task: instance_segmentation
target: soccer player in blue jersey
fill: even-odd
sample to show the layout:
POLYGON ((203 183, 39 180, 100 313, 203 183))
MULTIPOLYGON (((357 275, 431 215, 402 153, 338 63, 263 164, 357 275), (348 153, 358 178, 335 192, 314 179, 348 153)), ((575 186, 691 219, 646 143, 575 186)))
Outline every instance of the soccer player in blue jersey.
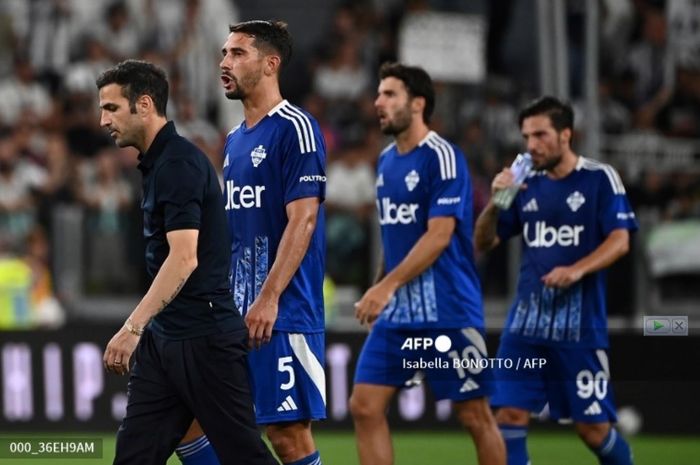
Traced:
POLYGON ((475 364, 468 368, 453 368, 453 360, 477 361, 486 357, 481 291, 473 257, 472 228, 472 190, 465 158, 458 148, 429 129, 428 124, 434 105, 434 90, 429 75, 421 68, 388 62, 380 68, 380 82, 375 103, 382 132, 396 139, 380 156, 377 171, 377 202, 383 247, 383 263, 380 277, 356 305, 356 316, 361 322, 372 326, 359 359, 350 404, 354 421, 360 462, 364 465, 388 465, 394 463, 389 429, 385 414, 389 403, 399 388, 411 385, 425 375, 437 399, 452 399, 459 420, 470 432, 475 443, 480 464, 505 464, 505 448, 486 398, 491 392, 491 372, 475 364), (420 361, 437 359, 449 365, 429 368, 423 373, 414 368, 420 361), (436 347, 416 351, 412 341, 435 341, 436 347))
MULTIPOLYGON (((513 371, 496 369, 497 390, 491 402, 498 409, 496 416, 506 442, 509 465, 524 465, 529 463, 526 445, 527 426, 531 412, 541 412, 547 403, 552 419, 572 419, 577 433, 604 465, 632 464, 630 448, 613 426, 616 419, 610 382, 605 292, 605 269, 628 252, 630 232, 638 228, 618 173, 610 166, 575 154, 570 147, 574 118, 571 107, 552 97, 542 97, 522 109, 519 119, 522 135, 533 160, 534 170, 508 209, 500 212, 491 202, 478 218, 475 229, 475 242, 479 250, 488 250, 516 235, 522 235, 523 254, 516 296, 505 324, 497 357, 516 359, 542 359, 547 362, 542 369, 513 371)), ((492 182, 493 193, 512 185, 513 174, 505 168, 492 182)))
POLYGON ((311 421, 325 418, 324 329, 324 311, 322 291, 325 262, 324 210, 322 204, 325 193, 325 144, 318 124, 311 115, 282 98, 279 87, 279 71, 290 60, 292 43, 285 24, 277 21, 249 21, 230 26, 230 35, 222 48, 221 77, 226 97, 243 103, 245 120, 228 134, 225 146, 224 176, 225 204, 232 240, 232 260, 230 277, 235 306, 244 316, 249 329, 249 341, 254 348, 248 357, 258 423, 263 425, 273 447, 284 464, 318 465, 322 462, 311 433, 311 421))

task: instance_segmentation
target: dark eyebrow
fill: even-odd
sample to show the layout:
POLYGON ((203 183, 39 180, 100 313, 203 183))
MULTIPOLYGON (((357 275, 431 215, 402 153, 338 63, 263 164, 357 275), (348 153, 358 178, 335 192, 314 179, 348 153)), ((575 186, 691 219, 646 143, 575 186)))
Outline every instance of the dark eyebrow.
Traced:
POLYGON ((227 50, 224 46, 221 51, 223 55, 225 55, 227 51, 234 52, 241 52, 245 53, 246 52, 245 49, 244 49, 240 47, 232 47, 228 49, 227 50))

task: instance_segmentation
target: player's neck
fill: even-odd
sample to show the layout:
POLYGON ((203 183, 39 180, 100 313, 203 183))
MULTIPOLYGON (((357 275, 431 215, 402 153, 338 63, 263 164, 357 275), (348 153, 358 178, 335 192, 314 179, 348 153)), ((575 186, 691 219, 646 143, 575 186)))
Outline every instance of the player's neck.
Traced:
POLYGON ((141 153, 146 153, 152 144, 155 138, 160 131, 167 123, 167 118, 163 117, 155 117, 146 123, 145 127, 143 140, 138 142, 135 146, 141 153))
POLYGON ((395 136, 396 145, 399 153, 402 154, 406 154, 412 150, 426 137, 430 130, 422 121, 419 123, 412 123, 406 130, 395 136))
POLYGON ((562 179, 567 176, 574 171, 578 162, 578 157, 571 149, 565 151, 560 162, 552 169, 547 171, 547 175, 552 179, 562 179))
POLYGON ((252 128, 259 122, 276 106, 283 100, 278 87, 267 86, 261 87, 254 93, 242 101, 244 109, 245 124, 247 128, 252 128))

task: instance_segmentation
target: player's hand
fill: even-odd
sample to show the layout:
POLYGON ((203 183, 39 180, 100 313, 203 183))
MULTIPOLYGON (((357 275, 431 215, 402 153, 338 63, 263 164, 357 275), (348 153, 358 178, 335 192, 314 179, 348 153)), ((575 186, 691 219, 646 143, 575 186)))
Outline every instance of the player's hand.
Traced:
POLYGON ((261 293, 249 308, 245 318, 245 322, 249 331, 249 339, 248 343, 250 348, 258 348, 265 344, 270 342, 272 335, 273 327, 277 317, 278 311, 278 298, 265 295, 261 293))
MULTIPOLYGON (((491 192, 492 196, 497 192, 507 188, 513 184, 514 180, 514 176, 512 172, 508 166, 495 176, 492 182, 491 187, 491 192)), ((519 189, 524 189, 527 187, 524 182, 519 189)))
POLYGON ((107 371, 122 375, 128 373, 130 368, 130 359, 139 341, 140 337, 130 332, 123 326, 112 338, 108 343, 103 356, 103 363, 107 371))
POLYGON ((382 280, 367 290, 361 299, 354 304, 355 308, 355 317, 359 320, 362 325, 371 325, 377 319, 381 312, 391 300, 397 288, 389 283, 382 280))
POLYGON ((561 288, 566 288, 579 281, 583 277, 583 273, 573 266, 559 266, 554 268, 548 273, 541 278, 542 282, 548 287, 561 288))

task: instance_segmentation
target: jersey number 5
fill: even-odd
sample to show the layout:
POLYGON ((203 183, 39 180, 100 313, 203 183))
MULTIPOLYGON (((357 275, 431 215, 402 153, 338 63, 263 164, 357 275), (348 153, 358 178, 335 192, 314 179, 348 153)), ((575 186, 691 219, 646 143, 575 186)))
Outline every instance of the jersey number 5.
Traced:
POLYGON ((289 390, 294 386, 295 382, 295 374, 292 365, 291 366, 293 359, 290 355, 286 357, 280 357, 278 360, 278 371, 282 373, 287 372, 289 375, 289 379, 286 383, 282 383, 279 387, 283 390, 289 390))

